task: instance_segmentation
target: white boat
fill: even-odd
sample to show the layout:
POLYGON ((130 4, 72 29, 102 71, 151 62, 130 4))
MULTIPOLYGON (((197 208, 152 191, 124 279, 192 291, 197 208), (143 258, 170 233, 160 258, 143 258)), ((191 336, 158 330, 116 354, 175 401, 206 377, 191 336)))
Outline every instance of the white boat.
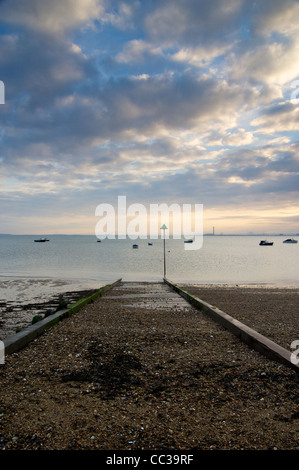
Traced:
POLYGON ((294 244, 298 243, 296 242, 298 241, 292 238, 290 238, 285 240, 284 239, 283 243, 294 244))

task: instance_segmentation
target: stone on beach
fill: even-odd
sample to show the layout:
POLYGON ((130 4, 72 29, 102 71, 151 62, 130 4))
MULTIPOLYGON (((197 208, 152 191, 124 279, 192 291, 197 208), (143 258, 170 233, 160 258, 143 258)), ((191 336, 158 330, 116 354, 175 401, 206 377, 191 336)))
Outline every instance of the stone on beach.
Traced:
MULTIPOLYGON (((23 350, 7 357, 5 366, 0 369, 2 389, 0 415, 0 445, 4 449, 119 449, 123 450, 142 449, 178 450, 183 449, 203 450, 218 449, 298 449, 298 377, 292 370, 269 360, 251 349, 205 315, 192 307, 166 286, 144 283, 123 283, 70 317, 57 324, 23 350)), ((260 309, 261 323, 264 316, 274 325, 278 310, 263 313, 260 309)), ((288 310, 288 293, 285 294, 284 309, 288 310)), ((243 295, 240 289, 239 297, 240 303, 243 295)))

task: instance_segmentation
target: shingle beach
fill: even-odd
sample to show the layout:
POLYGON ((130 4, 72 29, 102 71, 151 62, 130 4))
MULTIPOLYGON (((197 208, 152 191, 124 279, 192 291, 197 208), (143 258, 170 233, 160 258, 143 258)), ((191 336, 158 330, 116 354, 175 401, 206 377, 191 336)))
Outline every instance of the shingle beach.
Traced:
MULTIPOLYGON (((22 350, 7 356, 4 365, 0 367, 1 392, 0 413, 0 449, 5 450, 19 449, 24 450, 164 450, 299 450, 298 374, 289 368, 266 358, 246 345, 203 313, 193 308, 163 284, 123 283, 75 314, 52 327, 22 350), (161 289, 165 289, 166 302, 160 301, 161 289)), ((289 350, 292 341, 299 339, 298 328, 299 288, 282 289, 234 286, 182 286, 187 290, 218 307, 289 350)))

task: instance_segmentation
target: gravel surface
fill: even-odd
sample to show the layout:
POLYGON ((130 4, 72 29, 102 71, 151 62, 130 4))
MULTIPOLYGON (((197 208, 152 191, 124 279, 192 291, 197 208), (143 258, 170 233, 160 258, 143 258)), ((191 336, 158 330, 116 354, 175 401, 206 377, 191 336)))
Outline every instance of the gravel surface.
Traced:
MULTIPOLYGON (((137 450, 270 450, 299 450, 298 374, 283 365, 270 361, 251 349, 204 314, 192 308, 165 284, 124 283, 82 309, 79 313, 57 324, 21 351, 6 357, 5 365, 0 368, 1 391, 0 414, 0 448, 28 450, 137 450)), ((263 304, 256 300, 261 290, 227 290, 206 288, 199 296, 234 316, 233 305, 238 306, 247 298, 248 305, 260 305, 259 310, 250 309, 250 326, 262 325, 262 330, 284 345, 292 340, 298 324, 290 312, 293 324, 287 335, 276 324, 286 322, 279 308, 268 308, 269 305, 277 305, 275 292, 263 290, 263 304)), ((294 302, 298 313, 298 291, 284 290, 281 295, 284 311, 293 312, 294 302)))
POLYGON ((216 287, 212 285, 180 285, 183 289, 205 301, 212 305, 217 307, 248 326, 259 332, 286 349, 291 351, 291 343, 295 340, 299 340, 299 288, 282 288, 259 286, 261 287, 237 286, 224 285, 216 287))

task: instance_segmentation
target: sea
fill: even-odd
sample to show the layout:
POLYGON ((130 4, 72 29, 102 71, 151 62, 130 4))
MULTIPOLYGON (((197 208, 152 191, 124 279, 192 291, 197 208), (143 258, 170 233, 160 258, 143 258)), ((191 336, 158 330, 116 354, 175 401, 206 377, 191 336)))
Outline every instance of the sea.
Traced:
MULTIPOLYGON (((164 240, 160 238, 155 240, 145 239, 105 239, 99 242, 95 236, 68 235, 53 235, 48 237, 49 242, 39 243, 34 242, 39 236, 23 235, 0 236, 0 280, 11 278, 57 279, 71 281, 79 285, 92 286, 102 285, 121 278, 125 281, 161 281, 164 275, 164 240), (138 249, 133 249, 133 244, 138 244, 138 249)), ((276 236, 268 237, 268 241, 273 241, 273 246, 258 246, 262 236, 203 236, 202 248, 189 250, 183 239, 165 239, 165 253, 166 277, 176 282, 198 284, 268 284, 288 286, 299 285, 299 244, 284 244, 285 236, 276 236)))
POLYGON ((164 256, 165 262, 166 278, 176 283, 202 285, 225 285, 277 287, 299 287, 299 244, 284 244, 285 236, 276 236, 268 237, 269 241, 273 241, 273 246, 258 246, 262 236, 213 235, 204 237, 201 249, 187 249, 189 244, 184 243, 184 239, 162 238, 152 240, 148 238, 133 240, 129 237, 125 239, 103 239, 100 243, 95 236, 81 235, 51 235, 45 243, 34 242, 40 236, 28 235, 0 235, 0 336, 1 340, 1 324, 12 322, 12 328, 25 319, 16 318, 14 322, 8 308, 13 304, 21 305, 48 300, 53 295, 65 292, 99 288, 120 279, 131 282, 138 281, 154 282, 164 280, 164 256), (132 244, 138 244, 138 248, 134 249, 132 244))

